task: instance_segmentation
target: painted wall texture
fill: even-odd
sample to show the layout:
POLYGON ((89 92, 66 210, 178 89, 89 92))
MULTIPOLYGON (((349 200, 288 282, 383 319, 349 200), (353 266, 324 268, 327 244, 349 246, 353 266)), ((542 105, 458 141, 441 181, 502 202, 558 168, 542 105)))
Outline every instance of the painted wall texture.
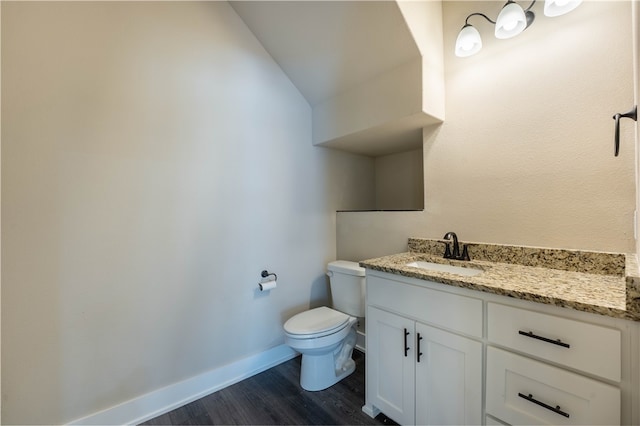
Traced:
POLYGON ((311 146, 311 108, 226 2, 2 2, 2 421, 8 424, 56 424, 68 422, 178 381, 283 344, 282 324, 290 315, 327 300, 326 262, 336 259, 335 210, 371 207, 374 201, 374 160, 311 146), (279 287, 267 297, 256 292, 260 271, 266 268, 279 274, 279 287))
POLYGON ((424 178, 422 149, 397 154, 375 157, 375 174, 376 210, 422 210, 424 203, 424 189, 423 184, 424 178))
POLYGON ((481 11, 491 17, 497 16, 503 2, 447 2, 443 5, 446 103, 445 124, 424 129, 425 213, 340 213, 338 217, 338 257, 355 260, 405 250, 408 236, 440 238, 448 231, 454 231, 465 241, 624 252, 634 252, 633 215, 635 207, 635 148, 633 124, 623 125, 621 155, 613 157, 613 113, 627 111, 634 103, 631 1, 588 1, 570 14, 555 18, 544 17, 541 2, 534 7, 537 17, 535 23, 518 37, 506 40, 494 39, 492 26, 481 18, 473 22, 483 37, 484 49, 471 58, 458 58, 453 55, 455 39, 468 14, 481 11))

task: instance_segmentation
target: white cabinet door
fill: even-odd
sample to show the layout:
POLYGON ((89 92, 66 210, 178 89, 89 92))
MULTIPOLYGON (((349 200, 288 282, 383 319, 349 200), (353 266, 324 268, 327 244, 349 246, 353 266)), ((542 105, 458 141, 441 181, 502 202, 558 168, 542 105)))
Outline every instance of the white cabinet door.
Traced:
POLYGON ((404 425, 415 424, 415 396, 414 391, 415 369, 415 344, 414 327, 415 323, 411 320, 368 306, 366 319, 367 336, 367 401, 395 421, 404 425))
POLYGON ((422 324, 417 323, 415 327, 420 356, 416 352, 416 424, 425 425, 469 425, 482 423, 482 343, 422 324))

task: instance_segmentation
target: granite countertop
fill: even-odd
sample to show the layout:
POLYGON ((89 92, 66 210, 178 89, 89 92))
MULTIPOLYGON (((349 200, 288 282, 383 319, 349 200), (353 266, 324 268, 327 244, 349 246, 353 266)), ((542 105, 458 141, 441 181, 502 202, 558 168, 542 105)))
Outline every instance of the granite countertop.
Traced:
POLYGON ((370 269, 465 288, 619 318, 640 321, 640 275, 635 254, 610 253, 497 245, 460 242, 467 245, 472 261, 459 261, 443 259, 444 246, 441 240, 409 238, 409 252, 361 261, 360 266, 370 269), (477 268, 484 271, 478 275, 467 276, 406 266, 406 264, 415 261, 425 261, 477 268))

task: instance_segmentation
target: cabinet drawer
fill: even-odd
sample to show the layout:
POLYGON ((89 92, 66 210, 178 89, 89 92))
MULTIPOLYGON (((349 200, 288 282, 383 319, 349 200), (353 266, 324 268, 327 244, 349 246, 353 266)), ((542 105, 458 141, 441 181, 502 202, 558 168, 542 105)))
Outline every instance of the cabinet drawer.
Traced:
POLYGON ((543 424, 566 425, 599 424, 620 424, 620 389, 556 367, 492 347, 487 347, 486 413, 512 424, 543 424))
POLYGON ((392 310, 428 323, 476 337, 482 337, 483 304, 482 300, 431 289, 391 280, 368 275, 366 279, 367 287, 367 303, 376 306, 392 310))
POLYGON ((559 364, 564 365, 608 379, 619 382, 621 378, 621 334, 619 330, 503 305, 495 303, 488 303, 488 340, 495 343, 527 353, 559 364))

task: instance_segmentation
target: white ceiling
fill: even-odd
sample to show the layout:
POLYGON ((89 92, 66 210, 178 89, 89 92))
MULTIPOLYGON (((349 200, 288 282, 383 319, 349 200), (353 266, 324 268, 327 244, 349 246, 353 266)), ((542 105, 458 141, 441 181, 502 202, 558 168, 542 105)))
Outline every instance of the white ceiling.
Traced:
POLYGON ((420 53, 395 1, 230 1, 230 4, 312 106, 420 56, 420 53))

